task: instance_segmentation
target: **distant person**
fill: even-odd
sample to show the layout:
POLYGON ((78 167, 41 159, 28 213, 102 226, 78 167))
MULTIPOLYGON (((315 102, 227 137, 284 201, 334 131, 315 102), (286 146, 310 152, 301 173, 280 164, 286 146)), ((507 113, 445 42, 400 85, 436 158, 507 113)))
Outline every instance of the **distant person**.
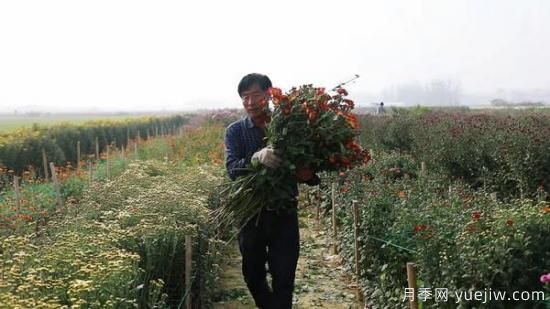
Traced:
POLYGON ((382 102, 381 101, 379 106, 378 106, 376 114, 379 115, 383 115, 385 114, 384 103, 382 102))

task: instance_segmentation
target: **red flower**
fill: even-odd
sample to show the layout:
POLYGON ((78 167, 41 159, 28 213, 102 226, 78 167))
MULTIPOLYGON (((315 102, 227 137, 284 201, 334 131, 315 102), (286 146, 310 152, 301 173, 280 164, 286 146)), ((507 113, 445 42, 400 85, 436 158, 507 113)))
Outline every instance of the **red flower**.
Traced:
POLYGON ((352 164, 350 164, 350 160, 348 158, 344 157, 343 157, 341 161, 341 162, 344 167, 348 167, 352 164))
POLYGON ((314 111, 312 111, 308 113, 308 120, 311 122, 315 121, 317 118, 317 113, 314 111))
POLYGON ((282 90, 279 88, 272 87, 268 89, 269 94, 272 96, 282 96, 282 90))
POLYGON ((419 232, 424 231, 427 229, 427 226, 423 224, 419 224, 421 225, 417 225, 414 227, 414 231, 415 233, 419 232))
POLYGON ((467 231, 471 233, 474 232, 478 231, 478 227, 474 224, 468 224, 465 229, 467 231))
POLYGON ((343 88, 337 88, 337 93, 342 95, 347 96, 348 94, 348 92, 343 88))
POLYGON ((291 110, 290 106, 285 106, 282 110, 284 115, 289 115, 291 111, 291 110))
POLYGON ((514 222, 510 219, 509 218, 506 222, 506 224, 510 226, 513 225, 514 222))
POLYGON ((481 213, 478 211, 476 211, 472 213, 472 218, 475 220, 479 220, 481 216, 481 213))
POLYGON ((349 109, 353 109, 354 107, 354 103, 353 101, 348 99, 344 99, 343 101, 347 104, 349 109))
POLYGON ((258 103, 259 106, 263 108, 267 105, 267 100, 265 99, 261 99, 258 103))

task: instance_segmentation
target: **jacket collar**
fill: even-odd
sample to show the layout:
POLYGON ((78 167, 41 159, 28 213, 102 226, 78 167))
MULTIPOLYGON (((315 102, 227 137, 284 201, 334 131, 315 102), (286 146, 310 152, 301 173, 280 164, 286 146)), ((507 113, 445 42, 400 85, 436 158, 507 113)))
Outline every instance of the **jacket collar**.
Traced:
POLYGON ((247 128, 252 129, 250 128, 256 127, 256 126, 252 120, 250 116, 246 116, 245 119, 245 123, 247 128))

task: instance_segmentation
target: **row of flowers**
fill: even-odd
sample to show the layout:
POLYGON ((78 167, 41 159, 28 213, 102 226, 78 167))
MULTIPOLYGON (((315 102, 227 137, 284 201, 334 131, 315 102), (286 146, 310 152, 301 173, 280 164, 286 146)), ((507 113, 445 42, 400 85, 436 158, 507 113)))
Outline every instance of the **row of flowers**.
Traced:
POLYGON ((208 222, 208 193, 220 181, 219 168, 190 167, 153 161, 142 161, 138 163, 131 163, 125 172, 111 181, 92 184, 79 203, 70 207, 66 216, 55 219, 49 227, 37 234, 4 237, 0 240, 1 264, 0 303, 10 308, 40 308, 79 307, 94 308, 117 307, 168 307, 181 300, 187 288, 178 275, 177 279, 173 274, 184 274, 184 239, 187 234, 193 236, 195 274, 199 274, 191 289, 195 304, 200 307, 208 302, 208 291, 218 270, 215 265, 221 254, 216 251, 217 243, 211 226, 208 222))
MULTIPOLYGON (((337 182, 337 217, 339 228, 338 241, 351 272, 354 266, 354 241, 352 200, 357 200, 360 207, 360 232, 359 237, 362 273, 359 279, 368 303, 373 306, 382 305, 405 308, 408 304, 403 301, 404 290, 407 286, 406 262, 415 262, 418 267, 417 275, 424 287, 445 287, 451 290, 471 289, 476 290, 491 289, 511 292, 516 290, 539 291, 544 289, 541 281, 547 282, 548 277, 540 277, 550 271, 550 243, 546 240, 550 230, 550 205, 543 200, 519 199, 506 202, 496 201, 489 192, 474 189, 460 182, 449 183, 443 175, 430 172, 421 172, 419 163, 409 156, 397 153, 379 153, 369 166, 336 175, 329 175, 322 184, 322 209, 324 223, 327 228, 331 228, 331 182, 337 182)), ((498 308, 506 304, 495 301, 485 304, 471 302, 463 306, 498 308)), ((539 300, 525 305, 533 307, 542 304, 539 300)), ((449 302, 448 307, 455 306, 454 302, 449 302)))
POLYGON ((546 112, 524 111, 513 111, 489 112, 483 111, 457 112, 431 111, 415 114, 413 110, 399 110, 390 117, 361 116, 360 122, 364 123, 361 137, 368 148, 377 151, 399 151, 411 154, 419 161, 425 161, 427 169, 442 172, 449 180, 460 179, 472 186, 498 192, 499 196, 512 198, 526 196, 534 197, 541 192, 550 192, 550 151, 550 141, 547 137, 550 133, 550 114, 546 112))

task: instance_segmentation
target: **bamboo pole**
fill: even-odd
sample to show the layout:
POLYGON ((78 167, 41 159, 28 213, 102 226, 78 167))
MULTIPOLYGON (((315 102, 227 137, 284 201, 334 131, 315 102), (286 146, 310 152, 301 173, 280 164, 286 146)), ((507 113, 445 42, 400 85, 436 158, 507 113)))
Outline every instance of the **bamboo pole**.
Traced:
POLYGON ((314 197, 316 209, 316 219, 319 224, 320 218, 321 198, 320 190, 320 186, 317 186, 314 197))
POLYGON ((110 152, 110 145, 107 145, 106 148, 106 175, 109 180, 111 177, 111 169, 110 152))
POLYGON ((81 153, 81 142, 79 141, 77 141, 77 175, 80 171, 80 167, 81 153))
POLYGON ((357 199, 352 201, 352 205, 354 224, 354 249, 355 267, 355 271, 357 276, 360 276, 361 273, 360 268, 360 264, 359 243, 358 239, 359 229, 359 214, 358 203, 357 199))
POLYGON ((125 171, 127 163, 126 160, 126 149, 124 145, 123 145, 121 149, 121 157, 123 165, 123 168, 125 171))
POLYGON ((100 158, 99 153, 99 144, 98 137, 96 137, 95 140, 95 148, 96 162, 99 162, 100 158))
POLYGON ((60 187, 59 180, 58 181, 57 175, 55 171, 55 167, 53 162, 50 162, 50 167, 52 178, 53 184, 54 182, 54 187, 56 194, 57 210, 59 210, 63 208, 63 203, 60 191, 60 187))
POLYGON ((16 206, 16 211, 18 216, 20 215, 21 211, 21 198, 19 181, 20 177, 16 176, 14 176, 14 190, 16 206))
POLYGON ((192 273, 192 237, 188 235, 186 236, 185 237, 185 244, 186 248, 185 252, 185 289, 189 292, 185 300, 185 306, 187 309, 191 309, 192 302, 191 295, 192 295, 191 291, 192 277, 191 279, 192 273))
POLYGON ((333 253, 336 254, 338 250, 337 247, 337 234, 336 213, 336 183, 332 183, 331 191, 332 205, 332 220, 333 234, 334 244, 333 249, 333 253))
POLYGON ((411 309, 418 309, 417 291, 416 276, 415 268, 416 266, 414 263, 410 262, 406 263, 407 273, 408 289, 412 289, 413 293, 412 297, 409 297, 409 304, 411 309))
POLYGON ((42 148, 42 157, 44 172, 44 178, 46 182, 49 180, 48 165, 48 163, 46 153, 44 148, 42 148))
POLYGON ((88 179, 89 185, 90 187, 93 181, 93 170, 92 163, 89 159, 87 162, 88 168, 88 179))

